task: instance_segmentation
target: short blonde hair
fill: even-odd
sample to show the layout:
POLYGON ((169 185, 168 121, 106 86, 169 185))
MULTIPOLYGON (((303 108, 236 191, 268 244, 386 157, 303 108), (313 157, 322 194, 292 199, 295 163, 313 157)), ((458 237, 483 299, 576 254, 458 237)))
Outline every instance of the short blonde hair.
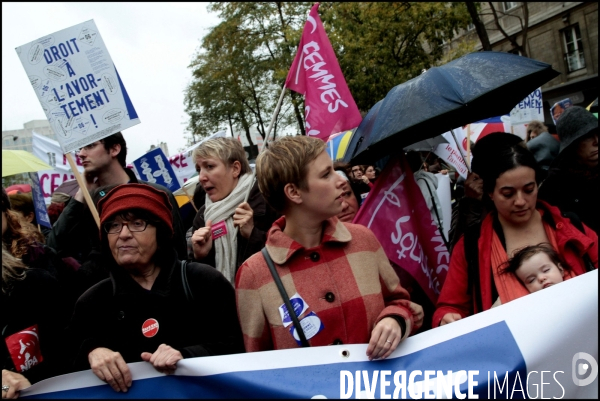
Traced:
POLYGON ((294 184, 305 191, 308 187, 306 178, 308 165, 324 151, 326 146, 325 142, 319 139, 305 136, 284 136, 273 142, 269 147, 258 156, 256 163, 256 172, 259 188, 263 196, 272 208, 279 212, 283 212, 286 204, 284 189, 287 184, 294 184))
POLYGON ((222 137, 208 140, 197 147, 193 152, 193 159, 196 164, 198 158, 202 158, 215 157, 219 159, 227 166, 231 166, 236 161, 240 161, 241 167, 240 176, 252 171, 241 142, 233 138, 227 138, 222 137))

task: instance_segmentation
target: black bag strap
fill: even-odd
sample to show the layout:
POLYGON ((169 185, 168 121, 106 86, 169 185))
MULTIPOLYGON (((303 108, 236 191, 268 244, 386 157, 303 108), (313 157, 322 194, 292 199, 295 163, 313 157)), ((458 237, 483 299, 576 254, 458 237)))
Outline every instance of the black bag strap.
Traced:
POLYGON ((187 261, 181 261, 181 277, 184 291, 187 302, 195 300, 194 299, 194 297, 189 286, 187 275, 187 261))
POLYGON ((272 276, 277 286, 281 296, 284 302, 298 334, 302 345, 302 347, 310 347, 303 330, 299 322, 294 309, 292 306, 287 293, 275 268, 274 263, 271 258, 265 246, 262 250, 261 251, 266 261, 272 276))

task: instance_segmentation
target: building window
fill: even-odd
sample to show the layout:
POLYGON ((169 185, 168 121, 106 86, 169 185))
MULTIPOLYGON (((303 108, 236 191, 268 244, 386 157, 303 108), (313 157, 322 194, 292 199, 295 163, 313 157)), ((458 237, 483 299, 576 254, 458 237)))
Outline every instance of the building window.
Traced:
POLYGON ((504 11, 508 11, 516 7, 517 7, 517 2, 502 2, 503 7, 504 11))
POLYGON ((585 61, 583 51, 583 47, 578 23, 567 28, 562 31, 565 48, 566 52, 564 57, 567 64, 568 72, 571 72, 585 68, 585 61))

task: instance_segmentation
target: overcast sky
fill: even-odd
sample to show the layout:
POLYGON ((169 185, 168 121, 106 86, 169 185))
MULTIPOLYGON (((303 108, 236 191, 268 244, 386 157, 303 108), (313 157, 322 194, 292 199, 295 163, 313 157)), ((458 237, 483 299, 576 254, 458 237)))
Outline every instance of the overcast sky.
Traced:
POLYGON ((21 3, 2 2, 2 130, 22 129, 24 123, 36 119, 47 119, 14 48, 37 39, 88 20, 94 20, 139 116, 141 123, 124 131, 128 147, 127 162, 131 162, 145 153, 151 145, 166 141, 171 156, 185 146, 184 134, 188 119, 184 111, 183 92, 191 79, 191 70, 187 68, 208 29, 218 24, 219 20, 215 13, 208 13, 206 9, 207 3, 21 3))

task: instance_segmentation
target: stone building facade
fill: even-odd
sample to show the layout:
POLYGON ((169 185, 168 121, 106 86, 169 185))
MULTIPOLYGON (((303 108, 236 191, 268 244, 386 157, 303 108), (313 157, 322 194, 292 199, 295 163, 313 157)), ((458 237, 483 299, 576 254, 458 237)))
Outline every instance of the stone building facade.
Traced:
MULTIPOLYGON (((524 46, 528 57, 550 64, 562 74, 541 87, 544 102, 545 122, 551 124, 550 107, 559 100, 570 98, 573 104, 586 107, 597 98, 598 54, 598 2, 527 2, 529 17, 526 42, 524 46)), ((518 44, 522 44, 523 30, 521 23, 524 19, 524 2, 493 2, 501 27, 511 37, 515 38, 518 44)), ((486 28, 493 51, 520 53, 497 27, 491 10, 487 2, 481 2, 480 17, 486 28)), ((448 52, 465 42, 471 41, 475 43, 475 50, 481 50, 482 46, 474 26, 470 25, 468 29, 460 32, 452 41, 446 44, 448 52)))
POLYGON ((24 124, 22 129, 2 131, 2 149, 7 150, 24 150, 32 153, 33 149, 32 144, 32 136, 34 132, 52 139, 56 140, 55 134, 47 120, 33 120, 24 124))

